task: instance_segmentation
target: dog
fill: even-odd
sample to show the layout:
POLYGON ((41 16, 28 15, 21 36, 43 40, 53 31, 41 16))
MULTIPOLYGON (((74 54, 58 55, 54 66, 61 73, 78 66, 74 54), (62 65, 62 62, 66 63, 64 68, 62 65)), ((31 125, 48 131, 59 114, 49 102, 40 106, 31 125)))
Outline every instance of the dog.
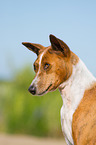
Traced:
POLYGON ((67 44, 58 38, 51 34, 49 37, 50 38, 51 46, 45 47, 39 44, 38 44, 26 42, 21 43, 28 48, 30 50, 37 54, 37 58, 34 64, 34 70, 36 74, 29 88, 29 92, 34 95, 43 95, 51 91, 55 91, 58 88, 61 94, 63 102, 63 105, 61 109, 61 124, 63 133, 65 137, 66 143, 69 145, 96 145, 96 79, 89 71, 85 65, 77 55, 71 51, 67 44))

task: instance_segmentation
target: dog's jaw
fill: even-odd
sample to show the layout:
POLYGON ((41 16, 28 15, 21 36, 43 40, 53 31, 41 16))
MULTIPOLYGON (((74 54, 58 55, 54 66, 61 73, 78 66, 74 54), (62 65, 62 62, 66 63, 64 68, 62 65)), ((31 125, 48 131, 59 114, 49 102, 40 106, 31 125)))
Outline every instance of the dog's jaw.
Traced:
POLYGON ((39 94, 36 94, 40 96, 46 94, 49 90, 52 85, 51 83, 46 90, 39 94))

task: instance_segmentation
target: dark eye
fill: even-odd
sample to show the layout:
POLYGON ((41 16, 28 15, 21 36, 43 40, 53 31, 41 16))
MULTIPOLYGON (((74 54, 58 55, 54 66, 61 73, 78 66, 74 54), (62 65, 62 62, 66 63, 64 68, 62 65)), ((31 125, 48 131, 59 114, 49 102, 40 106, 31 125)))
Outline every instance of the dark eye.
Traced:
POLYGON ((34 64, 34 71, 36 71, 36 66, 34 64))
POLYGON ((45 63, 44 68, 45 71, 50 65, 51 64, 45 63))
POLYGON ((34 63, 33 66, 35 73, 39 72, 38 71, 39 65, 36 63, 34 63))

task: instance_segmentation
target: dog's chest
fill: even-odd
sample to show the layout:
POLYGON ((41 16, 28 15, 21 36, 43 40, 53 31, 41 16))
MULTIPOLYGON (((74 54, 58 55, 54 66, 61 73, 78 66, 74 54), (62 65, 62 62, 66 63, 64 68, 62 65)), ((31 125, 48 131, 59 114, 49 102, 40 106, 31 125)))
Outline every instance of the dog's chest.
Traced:
POLYGON ((74 112, 71 99, 69 96, 73 94, 70 94, 71 91, 70 91, 69 87, 67 87, 63 95, 65 96, 65 99, 63 101, 63 105, 61 109, 61 123, 63 134, 64 132, 65 139, 68 145, 75 144, 73 143, 72 134, 72 117, 74 112))
POLYGON ((62 88, 65 88, 60 91, 62 97, 63 103, 63 105, 61 109, 61 123, 63 134, 64 132, 65 139, 68 145, 72 145, 74 144, 72 136, 72 123, 73 115, 79 103, 83 96, 85 88, 83 87, 81 87, 80 82, 78 87, 78 83, 75 79, 72 83, 71 81, 71 79, 68 83, 64 84, 62 84, 66 86, 62 88))
POLYGON ((72 136, 72 123, 73 115, 78 106, 80 102, 83 97, 85 90, 87 90, 96 80, 92 75, 87 69, 84 64, 80 61, 79 62, 76 66, 73 67, 73 72, 69 79, 65 82, 60 85, 59 89, 62 97, 63 103, 63 105, 61 109, 61 123, 63 134, 64 132, 65 139, 68 145, 72 145, 74 144, 72 136))
POLYGON ((73 143, 72 135, 72 131, 71 127, 72 121, 71 117, 72 115, 71 116, 72 112, 70 111, 66 113, 67 110, 63 108, 65 107, 63 106, 62 105, 61 112, 61 124, 63 133, 65 137, 65 139, 68 145, 74 144, 73 143))

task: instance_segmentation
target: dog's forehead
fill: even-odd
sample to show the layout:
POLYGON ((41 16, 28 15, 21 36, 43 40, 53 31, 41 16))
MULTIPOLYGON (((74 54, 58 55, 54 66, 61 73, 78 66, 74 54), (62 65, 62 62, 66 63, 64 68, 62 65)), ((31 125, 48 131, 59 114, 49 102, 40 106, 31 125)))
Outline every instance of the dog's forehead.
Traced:
POLYGON ((51 46, 47 47, 43 51, 40 52, 40 54, 38 56, 35 62, 36 63, 40 65, 44 63, 52 63, 52 62, 57 62, 59 58, 59 60, 65 57, 63 56, 62 52, 59 51, 54 51, 51 46), (63 56, 63 57, 62 56, 63 56))
POLYGON ((50 52, 51 49, 50 48, 48 49, 43 53, 42 58, 42 63, 43 61, 47 61, 50 60, 48 61, 52 60, 52 54, 50 52))
POLYGON ((52 49, 50 45, 49 47, 47 47, 42 51, 40 53, 37 58, 35 62, 37 63, 41 63, 39 62, 46 60, 47 62, 48 58, 49 60, 51 56, 50 53, 51 55, 50 50, 52 49))

